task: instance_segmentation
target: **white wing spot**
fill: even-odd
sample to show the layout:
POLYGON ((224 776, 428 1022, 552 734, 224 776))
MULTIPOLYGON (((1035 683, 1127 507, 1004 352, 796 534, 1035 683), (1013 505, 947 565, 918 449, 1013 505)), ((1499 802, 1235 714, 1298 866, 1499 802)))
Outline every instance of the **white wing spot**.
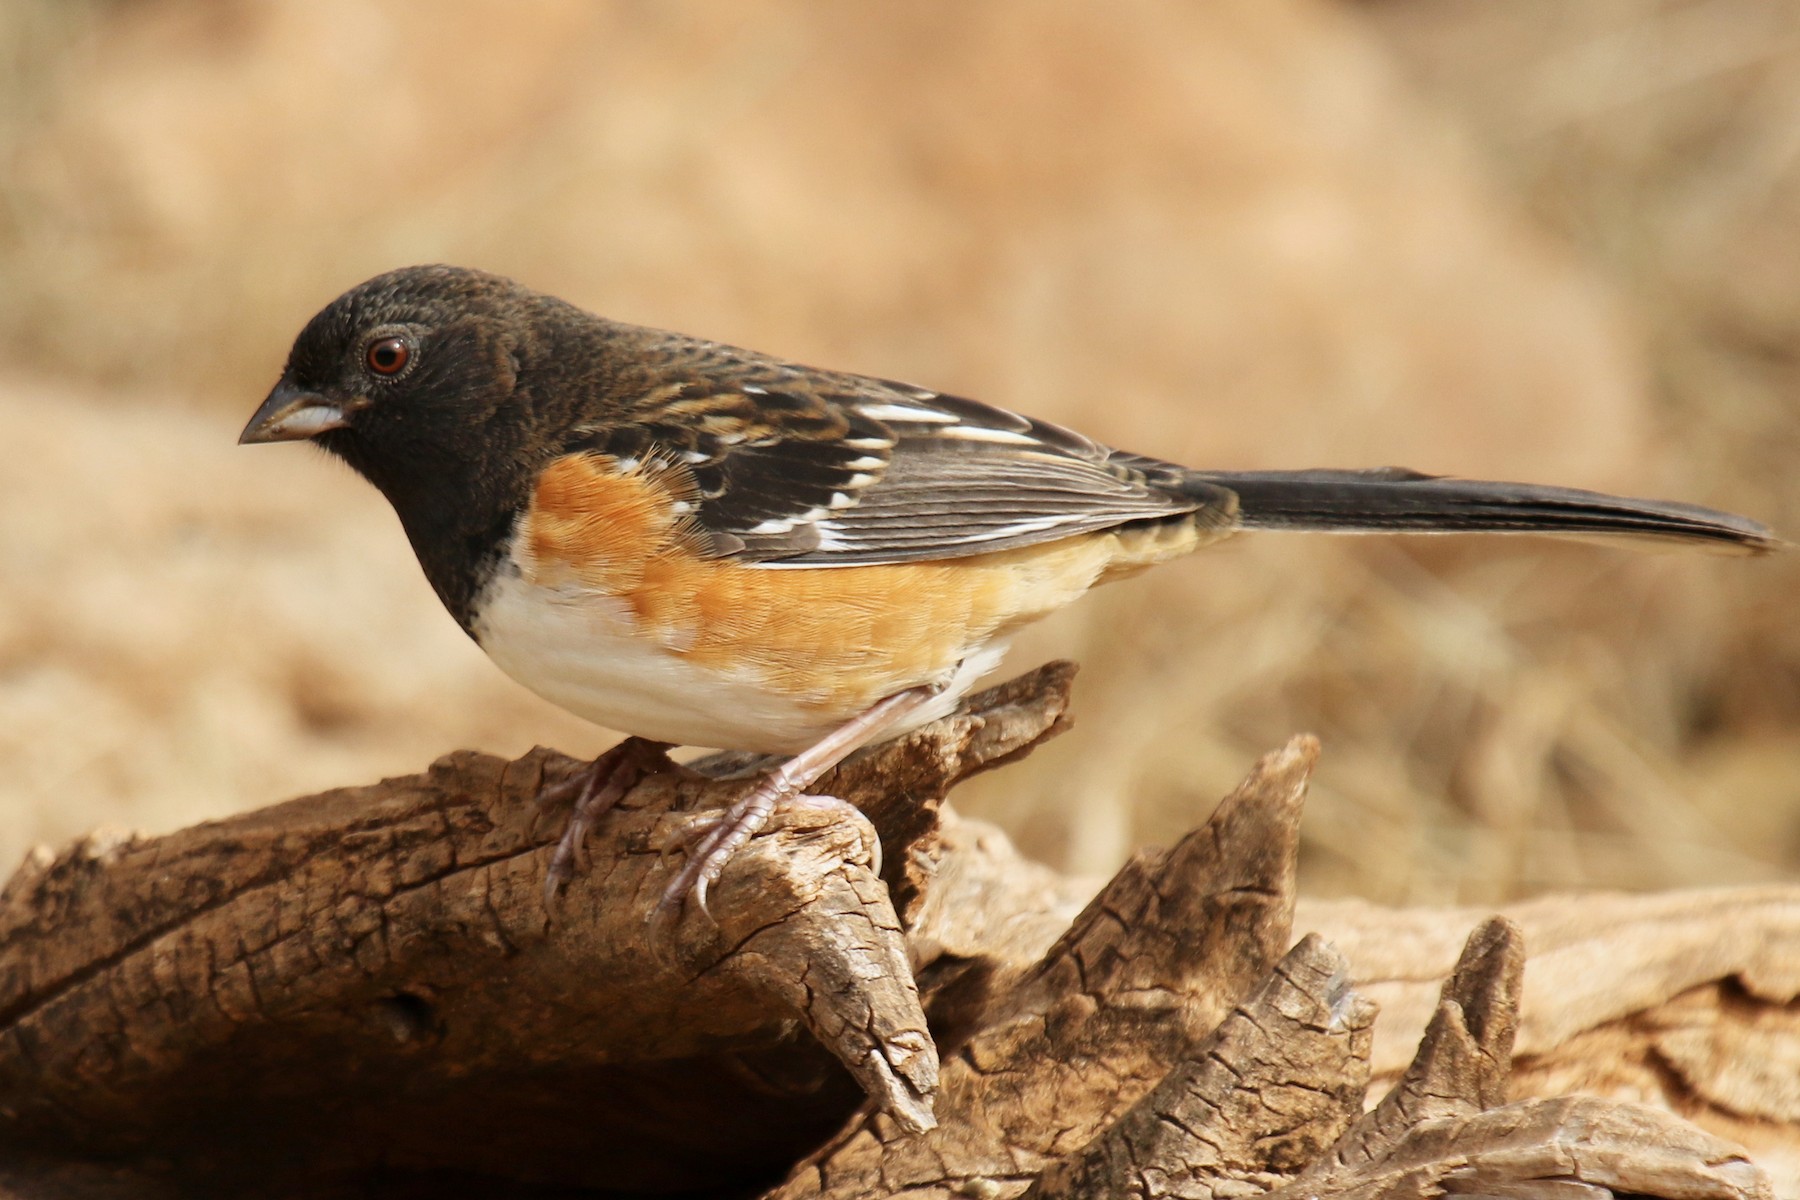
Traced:
POLYGON ((680 458, 684 463, 695 464, 707 461, 711 456, 702 451, 692 450, 681 451, 680 458))
POLYGON ((851 507, 857 502, 855 498, 849 494, 841 491, 832 493, 828 507, 833 510, 851 507))
POLYGON ((982 541, 999 540, 1041 532, 1067 523, 1070 518, 1066 513, 1013 523, 996 529, 983 531, 978 539, 982 541))
POLYGON ((870 456, 863 456, 847 461, 844 465, 852 470, 863 471, 882 467, 886 465, 886 460, 880 457, 870 456))
POLYGON ((982 426, 959 425, 957 428, 944 431, 943 437, 970 441, 1016 445, 1039 445, 1038 439, 1014 431, 982 426))
POLYGON ((745 384, 740 387, 742 392, 754 395, 767 395, 767 390, 763 386, 752 384, 745 384))
POLYGON ((955 424, 959 421, 956 416, 936 410, 901 404, 884 403, 860 405, 860 410, 863 414, 874 419, 941 424, 955 424))
POLYGON ((893 445, 892 440, 882 437, 858 437, 843 439, 843 445, 855 449, 887 450, 893 445))
POLYGON ((849 487, 854 488, 860 488, 876 481, 876 477, 866 473, 859 472, 854 474, 846 481, 849 487))
POLYGON ((761 522, 745 531, 752 535, 767 535, 791 532, 794 526, 794 522, 789 520, 772 519, 761 522))

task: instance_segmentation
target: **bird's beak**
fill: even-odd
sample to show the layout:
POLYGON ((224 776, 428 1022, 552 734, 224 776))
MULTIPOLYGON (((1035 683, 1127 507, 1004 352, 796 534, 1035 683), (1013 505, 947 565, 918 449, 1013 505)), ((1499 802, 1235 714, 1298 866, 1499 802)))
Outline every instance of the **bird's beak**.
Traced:
POLYGON ((307 439, 324 432, 345 427, 348 423, 343 408, 314 393, 297 387, 284 379, 272 391, 240 434, 239 444, 256 444, 307 439))

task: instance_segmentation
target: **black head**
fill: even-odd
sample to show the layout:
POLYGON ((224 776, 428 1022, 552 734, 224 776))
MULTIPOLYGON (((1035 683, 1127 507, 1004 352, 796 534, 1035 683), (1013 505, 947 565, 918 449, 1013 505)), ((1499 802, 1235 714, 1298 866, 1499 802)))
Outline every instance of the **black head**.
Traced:
POLYGON ((419 266, 379 275, 343 294, 314 316, 297 337, 280 380, 241 434, 240 443, 311 440, 349 463, 383 492, 396 509, 422 561, 448 604, 459 589, 445 574, 494 538, 518 504, 535 464, 555 442, 567 388, 553 382, 599 319, 499 276, 450 266, 419 266))
POLYGON ((408 267, 375 277, 343 294, 312 318, 295 340, 281 379, 239 437, 242 444, 310 439, 347 460, 392 497, 412 473, 441 474, 454 460, 481 457, 495 449, 495 431, 518 433, 533 423, 520 412, 519 375, 526 360, 534 355, 545 323, 537 319, 546 306, 565 307, 502 277, 453 266, 408 267))

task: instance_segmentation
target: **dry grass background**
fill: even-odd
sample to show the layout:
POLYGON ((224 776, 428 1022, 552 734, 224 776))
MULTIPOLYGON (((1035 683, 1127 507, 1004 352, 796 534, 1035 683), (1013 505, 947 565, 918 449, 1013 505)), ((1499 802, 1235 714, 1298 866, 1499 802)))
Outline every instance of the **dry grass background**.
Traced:
MULTIPOLYGON (((598 749, 609 740, 505 682, 437 609, 382 501, 319 454, 231 444, 305 318, 343 287, 397 263, 445 259, 500 270, 609 314, 975 395, 1063 420, 1126 446, 1220 467, 1402 464, 1684 496, 1800 528, 1800 10, 1782 0, 1233 0, 1083 4, 1048 0, 704 3, 12 0, 0 13, 0 659, 0 859, 103 823, 158 829, 310 790, 415 769, 450 747, 598 749)), ((1043 858, 1092 871, 1189 826, 1255 754, 1304 727, 1328 746, 1307 825, 1308 887, 1390 900, 1488 900, 1554 886, 1657 886, 1790 875, 1800 860, 1800 576, 1794 556, 1753 562, 1508 542, 1457 545, 1277 538, 1239 542, 1102 593, 1024 639, 1012 664, 1069 653, 1086 663, 1076 732, 968 797, 1043 858)))

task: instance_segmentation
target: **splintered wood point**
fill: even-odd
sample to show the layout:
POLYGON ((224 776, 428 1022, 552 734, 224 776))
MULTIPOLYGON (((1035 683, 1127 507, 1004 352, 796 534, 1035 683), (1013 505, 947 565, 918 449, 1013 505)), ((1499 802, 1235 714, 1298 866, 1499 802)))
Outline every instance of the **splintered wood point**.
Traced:
POLYGON ((1139 1194, 1190 1196, 1237 1195, 1271 1189, 1329 1148, 1360 1110, 1368 1075, 1368 1047, 1375 1006, 1352 989, 1345 959, 1321 939, 1311 934, 1299 942, 1216 1030, 1122 1117, 1086 1147, 1045 1171, 1029 1194, 1042 1200, 1139 1194))
POLYGON ((937 1109, 939 1128, 921 1136, 904 1136, 874 1116, 806 1161, 776 1194, 786 1196, 940 1195, 944 1189, 1020 1191, 1040 1171, 1089 1144, 1214 1029, 1236 1003, 1272 969, 1290 940, 1300 808, 1318 745, 1302 736, 1262 760, 1201 826, 1168 851, 1139 854, 1080 912, 1067 932, 1032 966, 988 980, 986 1009, 960 1019, 978 1028, 945 1064, 937 1109))

